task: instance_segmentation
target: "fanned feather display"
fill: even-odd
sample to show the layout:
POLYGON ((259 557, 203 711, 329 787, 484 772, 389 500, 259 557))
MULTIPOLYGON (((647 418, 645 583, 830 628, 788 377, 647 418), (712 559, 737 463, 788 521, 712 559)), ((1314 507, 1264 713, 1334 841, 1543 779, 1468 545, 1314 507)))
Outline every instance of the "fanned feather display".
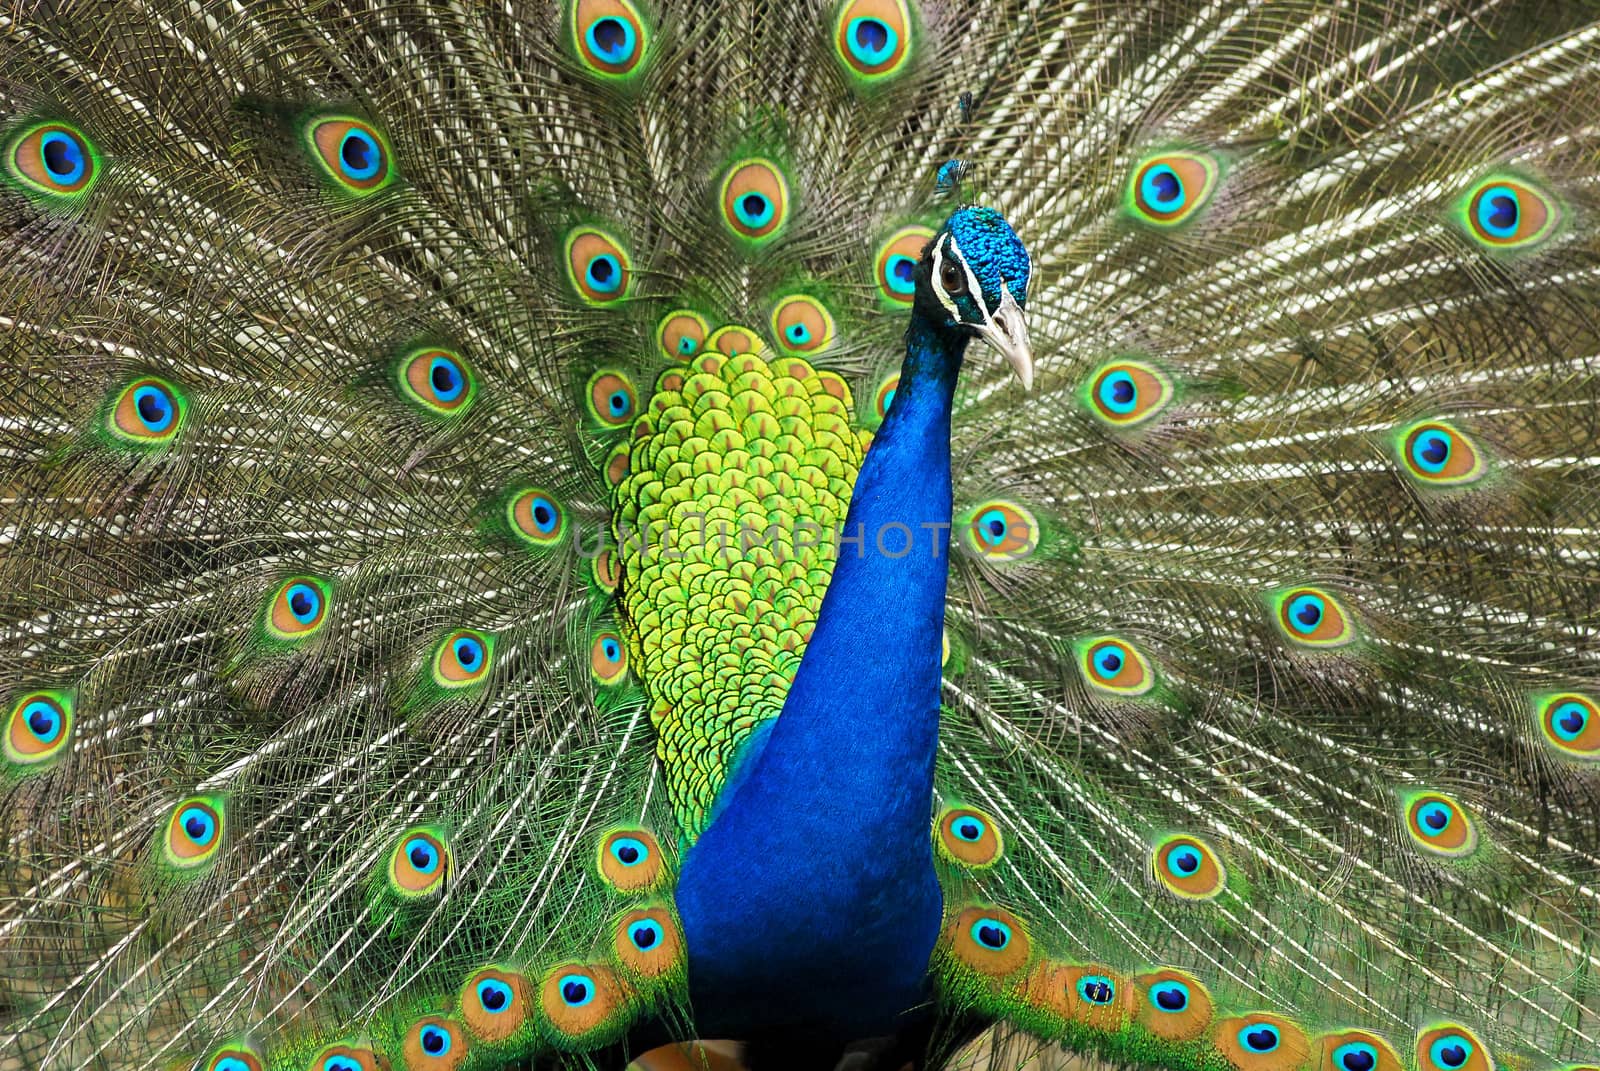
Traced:
POLYGON ((995 1068, 1056 1048, 1132 1066, 1210 1071, 1591 1071, 1600 1056, 1600 35, 1592 5, 1524 0, 703 0, 16 0, 0 13, 0 977, 0 1068, 246 1071, 500 1068, 512 1062, 714 1067, 944 1067, 982 1029, 995 1068), (912 517, 944 478, 948 525, 912 517), (827 698, 912 696, 849 716, 827 698), (811 770, 815 791, 789 802, 774 787, 811 770), (871 884, 907 865, 927 886, 871 884), (912 989, 885 1019, 868 997, 912 989), (656 1048, 726 1035, 739 1046, 656 1048), (916 961, 906 981, 881 948, 916 961))

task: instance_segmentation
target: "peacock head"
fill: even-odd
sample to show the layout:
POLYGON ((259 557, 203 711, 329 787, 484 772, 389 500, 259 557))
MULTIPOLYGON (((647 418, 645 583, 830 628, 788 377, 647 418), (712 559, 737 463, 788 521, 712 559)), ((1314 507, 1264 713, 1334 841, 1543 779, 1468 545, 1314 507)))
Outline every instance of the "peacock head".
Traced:
POLYGON ((1026 248, 1000 213, 992 208, 970 206, 957 209, 926 247, 919 268, 916 301, 920 312, 945 328, 983 339, 1004 355, 1025 390, 1031 388, 1034 364, 1023 310, 1032 266, 1026 248))

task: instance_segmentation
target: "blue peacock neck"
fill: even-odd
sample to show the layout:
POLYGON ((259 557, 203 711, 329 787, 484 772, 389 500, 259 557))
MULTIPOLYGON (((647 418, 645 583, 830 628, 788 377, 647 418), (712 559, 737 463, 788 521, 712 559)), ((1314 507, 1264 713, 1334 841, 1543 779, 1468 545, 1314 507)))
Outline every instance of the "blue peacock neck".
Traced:
MULTIPOLYGON (((714 821, 686 855, 676 899, 688 943, 692 994, 696 1008, 751 1012, 765 1024, 787 1016, 794 1028, 850 1038, 887 1033, 900 1013, 925 998, 927 962, 940 926, 942 905, 932 859, 930 815, 939 720, 940 664, 951 516, 950 420, 955 387, 968 337, 913 312, 897 394, 857 477, 838 560, 811 640, 781 715, 769 725, 714 821)), ((744 1036, 741 1021, 698 1022, 705 1036, 744 1036)))

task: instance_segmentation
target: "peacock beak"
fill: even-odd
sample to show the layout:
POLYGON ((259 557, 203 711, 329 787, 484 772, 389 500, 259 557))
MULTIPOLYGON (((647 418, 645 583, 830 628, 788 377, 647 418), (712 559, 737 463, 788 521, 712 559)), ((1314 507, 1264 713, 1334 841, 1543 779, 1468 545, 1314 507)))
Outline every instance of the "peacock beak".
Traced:
POLYGON ((1021 307, 1017 303, 1006 285, 1002 282, 1002 299, 997 309, 984 323, 974 325, 979 335, 1006 359, 1025 391, 1031 389, 1034 373, 1034 361, 1026 324, 1021 307))

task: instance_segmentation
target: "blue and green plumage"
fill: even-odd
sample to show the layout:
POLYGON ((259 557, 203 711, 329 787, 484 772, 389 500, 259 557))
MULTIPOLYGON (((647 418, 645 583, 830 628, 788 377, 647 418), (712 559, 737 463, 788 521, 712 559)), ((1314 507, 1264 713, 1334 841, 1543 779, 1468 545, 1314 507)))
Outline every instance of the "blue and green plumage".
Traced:
POLYGON ((1590 1066, 1600 1048, 1596 997, 1597 513, 1594 170, 1600 34, 1574 4, 1030 4, 1014 0, 522 3, 18 4, 0 37, 0 693, 0 1066, 242 1070, 486 1069, 525 1059, 615 1065, 677 1039, 734 1038, 751 1067, 828 1066, 851 1044, 872 1067, 939 1067, 980 1030, 993 1066, 1056 1047, 1137 1066, 1246 1071, 1480 1071, 1590 1066))

